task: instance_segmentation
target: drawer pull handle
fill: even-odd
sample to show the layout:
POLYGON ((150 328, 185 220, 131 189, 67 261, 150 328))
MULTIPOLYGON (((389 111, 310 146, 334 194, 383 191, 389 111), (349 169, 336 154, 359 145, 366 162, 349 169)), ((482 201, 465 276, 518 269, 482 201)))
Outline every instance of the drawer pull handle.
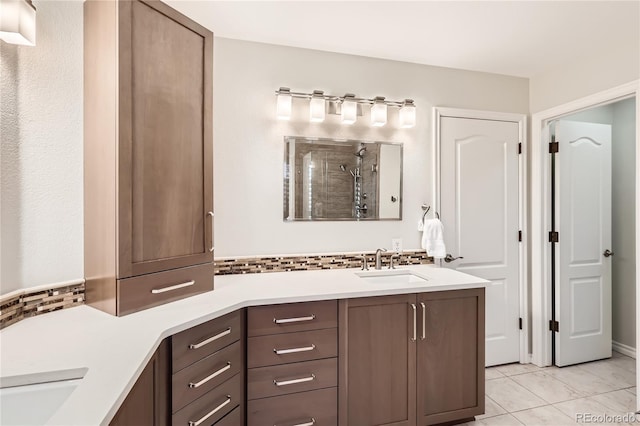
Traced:
POLYGON ((315 380, 316 376, 313 374, 309 375, 311 376, 294 379, 284 380, 282 380, 274 379, 274 384, 277 386, 283 386, 301 383, 307 382, 315 380))
POLYGON ((316 350, 316 346, 313 344, 310 346, 296 348, 284 349, 275 349, 274 347, 273 351, 278 355, 281 355, 295 353, 310 351, 316 350))
POLYGON ((231 362, 227 362, 227 365, 220 369, 216 371, 210 375, 195 383, 190 382, 188 385, 189 388, 197 388, 204 384, 223 373, 231 368, 231 362))
POLYGON ((210 417, 227 405, 231 402, 231 397, 230 395, 226 395, 226 400, 214 409, 198 420, 196 421, 189 421, 188 424, 190 426, 198 426, 208 419, 210 417))
POLYGON ((195 344, 190 344, 188 348, 191 349, 198 349, 221 338, 230 334, 231 332, 231 326, 224 331, 207 339, 195 344))
POLYGON ((158 294, 170 291, 176 290, 194 285, 196 281, 193 280, 186 282, 166 287, 154 289, 150 290, 152 294, 158 294))
POLYGON ((422 308, 422 334, 421 339, 424 340, 426 339, 426 306, 424 302, 421 302, 420 304, 422 308))
MULTIPOLYGON (((303 423, 299 423, 291 425, 292 426, 312 426, 316 424, 315 418, 311 418, 310 421, 303 423)), ((277 425, 273 424, 275 425, 273 426, 279 426, 277 425)))
POLYGON ((211 246, 208 251, 213 253, 215 248, 214 245, 214 238, 213 234, 214 224, 214 213, 210 211, 206 214, 211 218, 211 246))
POLYGON ((310 315, 312 316, 299 317, 291 318, 279 319, 273 318, 274 323, 279 324, 285 324, 299 322, 311 321, 315 319, 316 318, 315 314, 310 315))
POLYGON ((412 342, 415 342, 417 339, 417 309, 415 304, 411 303, 410 305, 412 309, 413 317, 413 335, 411 339, 412 342))

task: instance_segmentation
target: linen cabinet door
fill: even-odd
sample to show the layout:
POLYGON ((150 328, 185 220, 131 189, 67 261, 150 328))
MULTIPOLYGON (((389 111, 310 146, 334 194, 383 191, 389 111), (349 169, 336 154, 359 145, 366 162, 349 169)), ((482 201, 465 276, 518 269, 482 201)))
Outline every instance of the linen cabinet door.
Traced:
POLYGON ((213 258, 212 131, 212 33, 159 1, 135 0, 119 2, 119 77, 118 226, 120 248, 118 268, 118 279, 210 262, 213 258))
POLYGON ((484 413, 484 391, 485 379, 484 374, 485 336, 484 312, 485 308, 484 289, 474 289, 424 293, 418 295, 418 326, 419 334, 417 342, 417 405, 419 425, 429 425, 465 419, 484 413))
POLYGON ((415 369, 416 344, 414 338, 417 333, 416 324, 416 294, 341 300, 339 307, 339 420, 340 426, 357 425, 379 426, 383 425, 406 426, 415 425, 416 417, 415 394, 416 390, 415 369))

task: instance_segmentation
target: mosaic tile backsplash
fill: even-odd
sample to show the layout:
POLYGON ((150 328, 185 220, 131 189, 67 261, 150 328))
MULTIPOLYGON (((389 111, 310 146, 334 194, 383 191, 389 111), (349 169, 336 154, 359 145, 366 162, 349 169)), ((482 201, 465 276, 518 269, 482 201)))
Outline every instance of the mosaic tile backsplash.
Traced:
MULTIPOLYGON (((286 256, 225 258, 214 260, 214 275, 222 275, 297 271, 332 269, 360 268, 362 264, 361 256, 366 256, 370 267, 375 264, 375 252, 358 253, 286 256)), ((38 290, 0 299, 0 329, 4 328, 26 318, 84 304, 85 292, 85 287, 83 283, 72 285, 38 290)), ((434 263, 432 259, 424 251, 403 251, 394 261, 394 265, 413 265, 434 263)), ((392 252, 382 253, 382 263, 384 267, 388 267, 392 252)))
MULTIPOLYGON (((375 252, 364 252, 362 253, 336 254, 308 255, 263 257, 220 259, 214 261, 214 275, 221 275, 278 272, 300 271, 311 270, 334 269, 360 268, 362 264, 361 256, 367 256, 370 268, 375 264, 375 252)), ((426 251, 404 251, 398 258, 394 259, 394 265, 412 265, 433 263, 433 259, 427 256, 426 251)), ((382 254, 382 261, 384 267, 388 266, 391 255, 396 253, 387 252, 382 254)))
POLYGON ((48 289, 40 289, 36 291, 21 294, 11 297, 0 299, 0 330, 23 319, 58 310, 72 307, 84 304, 84 298, 85 288, 84 283, 48 289))

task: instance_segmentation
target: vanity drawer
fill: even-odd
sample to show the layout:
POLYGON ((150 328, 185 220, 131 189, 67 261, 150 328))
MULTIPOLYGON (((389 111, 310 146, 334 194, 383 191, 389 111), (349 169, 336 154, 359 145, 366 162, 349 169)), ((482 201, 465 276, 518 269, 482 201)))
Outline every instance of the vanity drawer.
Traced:
POLYGON ((282 364, 334 357, 338 355, 337 344, 337 328, 290 333, 252 337, 247 339, 247 367, 251 368, 282 364))
POLYGON ((256 336, 312 330, 337 327, 337 300, 332 300, 328 301, 308 302, 250 307, 248 313, 248 337, 256 336))
POLYGON ((174 373, 236 341, 240 340, 242 333, 242 311, 240 310, 215 319, 177 334, 172 337, 172 355, 173 367, 172 369, 174 373))
POLYGON ((297 363, 249 369, 247 373, 247 387, 248 399, 262 398, 337 386, 337 358, 324 359, 326 360, 309 361, 297 363))
POLYGON ((316 426, 337 426, 337 387, 313 391, 249 401, 247 405, 247 426, 256 426, 272 425, 279 426, 297 426, 301 425, 316 426))
POLYGON ((192 423, 197 423, 201 426, 209 426, 215 423, 241 404, 244 398, 242 375, 238 374, 172 415, 172 424, 188 426, 192 423))
POLYGON ((244 424, 242 419, 243 415, 242 411, 242 407, 237 407, 214 425, 217 426, 240 426, 244 424))
POLYGON ((213 280, 214 270, 213 263, 183 268, 129 278, 117 280, 117 315, 121 316, 188 297, 200 293, 213 290, 213 280))
POLYGON ((177 411, 222 383, 239 373, 244 369, 242 359, 243 356, 241 342, 239 341, 199 361, 180 371, 172 376, 172 412, 177 411))

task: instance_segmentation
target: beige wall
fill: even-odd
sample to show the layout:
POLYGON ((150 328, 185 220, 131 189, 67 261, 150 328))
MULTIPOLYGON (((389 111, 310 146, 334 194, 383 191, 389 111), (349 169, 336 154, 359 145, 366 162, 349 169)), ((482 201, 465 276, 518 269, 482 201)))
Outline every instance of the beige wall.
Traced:
POLYGON ((613 258, 613 299, 613 341, 635 348, 636 344, 636 326, 635 322, 636 306, 636 244, 635 237, 636 225, 635 221, 636 209, 634 197, 635 191, 636 167, 635 161, 636 153, 636 110, 635 98, 613 104, 613 148, 612 152, 613 158, 613 207, 612 211, 613 227, 613 250, 615 254, 613 258))
POLYGON ((83 191, 82 187, 83 171, 82 155, 83 13, 82 2, 55 1, 34 1, 37 11, 37 47, 18 46, 0 42, 0 161, 1 186, 0 191, 1 274, 0 279, 0 295, 15 289, 83 278, 83 191))
POLYGON ((607 54, 586 58, 578 63, 565 63, 555 64, 551 71, 530 78, 530 114, 538 112, 627 83, 640 78, 640 30, 636 27, 636 35, 626 45, 612 46, 607 54))
POLYGON ((527 113, 529 104, 527 79, 286 47, 216 38, 214 45, 214 106, 215 242, 217 256, 225 256, 370 250, 380 247, 390 247, 392 238, 402 238, 404 249, 419 248, 419 234, 416 227, 422 213, 421 204, 432 200, 433 170, 432 129, 432 106, 442 106, 521 113, 527 113), (282 165, 284 153, 283 137, 288 135, 404 142, 403 221, 361 222, 284 223, 282 219, 282 165), (308 102, 293 100, 294 113, 291 122, 276 121, 274 92, 281 86, 287 86, 297 91, 309 92, 315 89, 338 95, 350 92, 363 97, 385 96, 391 100, 414 99, 417 106, 417 126, 412 129, 397 129, 397 110, 390 109, 390 122, 384 128, 373 128, 368 123, 368 111, 352 126, 342 126, 337 116, 328 115, 324 123, 308 123, 308 102))

